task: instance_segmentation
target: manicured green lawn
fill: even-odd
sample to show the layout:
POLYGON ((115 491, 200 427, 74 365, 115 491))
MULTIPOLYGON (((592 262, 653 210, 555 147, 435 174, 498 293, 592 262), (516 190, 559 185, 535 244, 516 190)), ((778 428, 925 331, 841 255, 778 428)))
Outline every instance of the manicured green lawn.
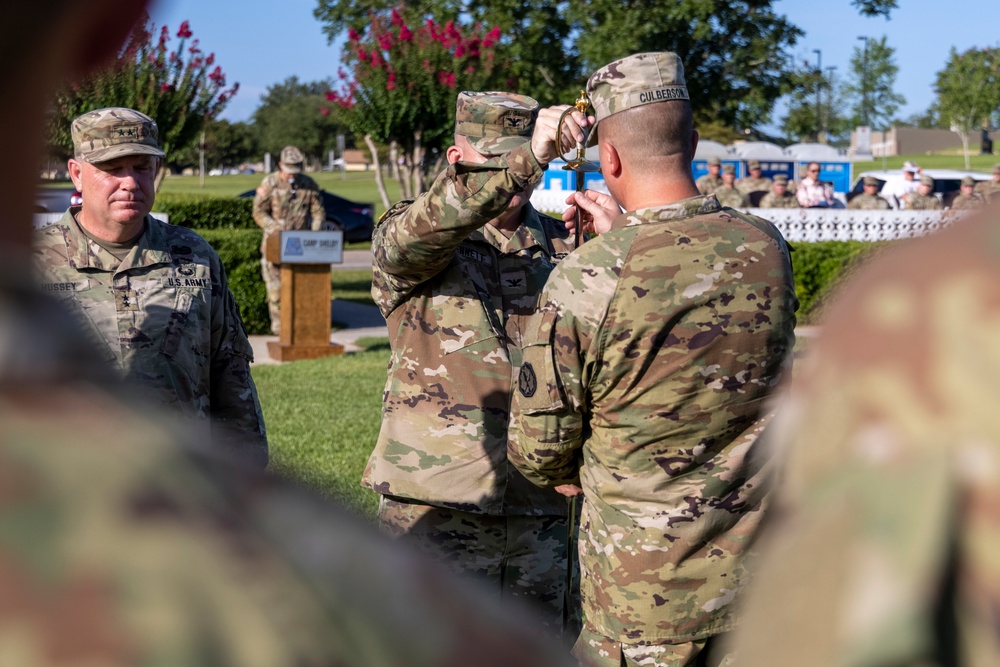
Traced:
POLYGON ((339 269, 331 272, 332 288, 332 298, 345 300, 368 305, 375 305, 371 295, 372 269, 339 269))
POLYGON ((366 517, 374 519, 377 509, 377 495, 359 485, 365 464, 376 440, 380 423, 381 395, 386 376, 389 342, 385 339, 359 340, 368 350, 339 357, 269 366, 254 366, 253 374, 266 421, 271 452, 270 469, 276 473, 302 482, 323 494, 334 497, 366 517))
MULTIPOLYGON (((912 161, 924 168, 965 170, 964 155, 934 155, 915 154, 891 157, 887 157, 885 169, 900 169, 905 161, 912 161)), ((990 173, 994 164, 1000 161, 1000 157, 993 155, 977 155, 970 155, 970 170, 986 173, 990 173)), ((868 162, 854 162, 853 167, 853 173, 858 174, 865 171, 882 170, 884 165, 881 159, 868 162)))

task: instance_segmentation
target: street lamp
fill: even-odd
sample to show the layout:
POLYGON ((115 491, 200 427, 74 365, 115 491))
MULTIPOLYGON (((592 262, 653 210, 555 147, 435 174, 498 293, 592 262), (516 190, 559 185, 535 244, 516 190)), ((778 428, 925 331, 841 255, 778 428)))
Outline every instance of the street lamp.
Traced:
POLYGON ((823 127, 824 135, 826 135, 828 130, 829 120, 832 113, 833 99, 833 90, 834 72, 837 68, 837 66, 828 66, 826 69, 828 73, 825 82, 828 92, 827 112, 823 120, 823 127))
POLYGON ((821 50, 817 49, 813 49, 813 53, 817 54, 817 66, 816 71, 818 75, 816 98, 816 130, 817 128, 816 139, 819 142, 822 129, 821 102, 821 93, 823 85, 822 76, 822 57, 821 50))
POLYGON ((868 36, 860 36, 856 38, 864 42, 862 77, 862 124, 867 127, 869 125, 868 104, 868 83, 867 79, 868 57, 868 36))

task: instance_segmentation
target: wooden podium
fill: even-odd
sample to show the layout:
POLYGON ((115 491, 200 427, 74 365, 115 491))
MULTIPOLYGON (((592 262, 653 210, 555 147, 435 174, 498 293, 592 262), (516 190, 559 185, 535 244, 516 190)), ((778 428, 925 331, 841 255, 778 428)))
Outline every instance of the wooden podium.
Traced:
POLYGON ((267 343, 270 357, 281 362, 311 359, 343 354, 343 346, 330 342, 331 307, 331 275, 330 264, 343 262, 343 231, 294 230, 273 234, 266 240, 265 253, 267 261, 280 265, 281 296, 279 341, 267 343))

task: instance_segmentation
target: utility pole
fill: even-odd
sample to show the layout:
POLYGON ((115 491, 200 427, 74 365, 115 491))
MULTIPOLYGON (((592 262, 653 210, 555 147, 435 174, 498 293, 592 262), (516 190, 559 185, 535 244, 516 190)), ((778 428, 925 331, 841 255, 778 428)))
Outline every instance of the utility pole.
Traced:
POLYGON ((822 57, 821 50, 817 49, 812 50, 817 56, 817 69, 816 67, 817 77, 816 106, 816 138, 817 142, 821 142, 820 138, 823 130, 822 115, 821 97, 823 85, 823 78, 822 57))
POLYGON ((868 36, 860 36, 856 38, 864 42, 862 77, 862 122, 863 126, 869 126, 868 91, 868 36))
POLYGON ((828 135, 829 123, 832 113, 832 109, 834 100, 833 95, 834 72, 837 68, 837 66, 828 66, 826 69, 828 73, 824 83, 827 87, 828 97, 826 112, 823 121, 823 127, 824 135, 828 135))

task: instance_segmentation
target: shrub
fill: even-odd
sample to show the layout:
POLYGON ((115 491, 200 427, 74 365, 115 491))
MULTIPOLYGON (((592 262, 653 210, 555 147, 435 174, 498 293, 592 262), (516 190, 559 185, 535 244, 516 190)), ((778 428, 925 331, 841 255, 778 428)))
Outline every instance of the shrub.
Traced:
POLYGON ((221 197, 208 197, 200 195, 180 194, 157 194, 154 210, 168 214, 170 223, 175 225, 199 230, 224 229, 242 229, 259 230, 252 217, 253 198, 221 197))
POLYGON ((251 230, 237 229, 198 229, 197 232, 216 250, 220 257, 228 278, 229 286, 239 307, 241 315, 248 334, 268 334, 270 330, 270 322, 267 304, 266 289, 260 273, 260 246, 263 233, 258 229, 251 230))
POLYGON ((862 264, 876 253, 880 252, 889 246, 889 242, 835 241, 793 243, 791 255, 797 295, 800 302, 798 318, 800 324, 815 324, 821 316, 823 307, 834 293, 856 274, 862 264))

